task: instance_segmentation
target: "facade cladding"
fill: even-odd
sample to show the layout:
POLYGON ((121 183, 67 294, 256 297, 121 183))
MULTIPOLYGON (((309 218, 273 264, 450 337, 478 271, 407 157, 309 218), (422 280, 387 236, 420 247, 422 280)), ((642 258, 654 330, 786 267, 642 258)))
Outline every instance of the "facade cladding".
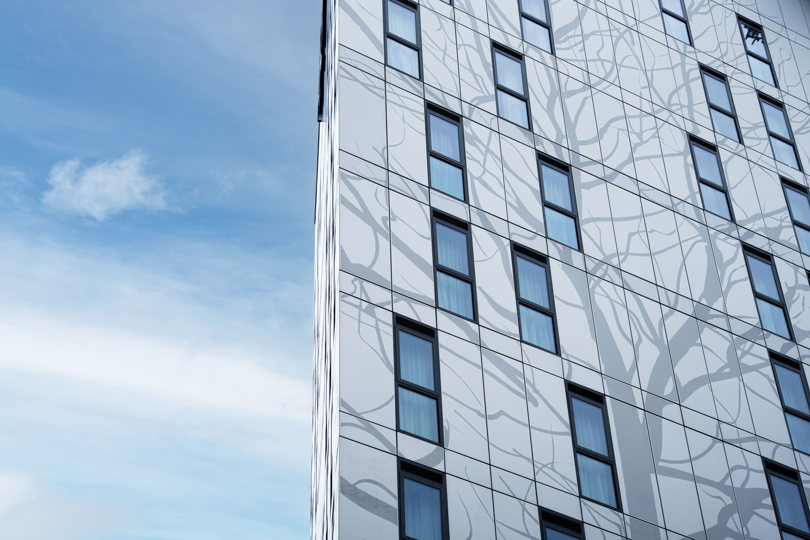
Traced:
POLYGON ((810 175, 810 0, 419 0, 328 0, 324 3, 320 139, 316 218, 316 312, 312 538, 317 539, 707 539, 810 539, 810 406, 806 372, 810 359, 810 175))

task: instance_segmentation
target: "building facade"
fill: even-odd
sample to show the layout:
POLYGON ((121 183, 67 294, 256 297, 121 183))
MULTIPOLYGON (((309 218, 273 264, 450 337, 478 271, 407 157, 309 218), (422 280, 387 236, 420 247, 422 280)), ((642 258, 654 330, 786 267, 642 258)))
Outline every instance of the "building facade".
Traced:
POLYGON ((323 13, 319 159, 316 213, 316 304, 313 448, 312 539, 418 539, 810 539, 810 405, 806 373, 810 359, 810 105, 810 0, 325 0, 323 13))

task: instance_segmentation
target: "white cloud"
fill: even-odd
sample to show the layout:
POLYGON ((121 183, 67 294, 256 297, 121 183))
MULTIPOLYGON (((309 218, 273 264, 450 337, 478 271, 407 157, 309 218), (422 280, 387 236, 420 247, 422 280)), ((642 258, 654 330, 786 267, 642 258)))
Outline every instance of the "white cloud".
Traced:
POLYGON ((101 221, 113 214, 138 208, 158 210, 166 208, 165 195, 162 185, 156 177, 147 173, 148 158, 144 153, 135 150, 117 160, 102 162, 82 168, 80 161, 76 159, 60 162, 53 166, 48 182, 53 188, 43 196, 44 203, 50 207, 75 214, 89 216, 101 221))

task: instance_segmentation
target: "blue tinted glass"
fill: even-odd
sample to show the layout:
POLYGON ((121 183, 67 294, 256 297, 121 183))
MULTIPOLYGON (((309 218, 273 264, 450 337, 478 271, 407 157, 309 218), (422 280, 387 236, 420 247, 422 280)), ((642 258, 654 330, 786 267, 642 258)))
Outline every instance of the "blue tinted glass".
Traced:
POLYGON ((387 47, 388 65, 406 73, 415 78, 419 78, 419 60, 418 51, 389 38, 387 41, 387 47))
POLYGON ((579 249, 576 231, 576 224, 574 219, 548 207, 545 207, 546 228, 548 237, 575 249, 579 249))
POLYGON ((524 40, 533 45, 538 47, 547 52, 551 53, 551 37, 549 29, 524 17, 522 20, 523 36, 524 40))
POLYGON ((777 107, 766 101, 762 101, 762 108, 768 130, 789 140, 791 139, 787 123, 783 109, 777 107))
POLYGON ((782 536, 782 540, 806 540, 804 539, 799 537, 791 534, 784 531, 783 530, 781 534, 782 536))
POLYGON ((522 63, 519 61, 496 50, 495 55, 497 83, 508 88, 521 95, 525 95, 523 81, 522 63))
POLYGON ((795 528, 801 531, 810 533, 810 529, 800 493, 799 486, 794 483, 774 475, 770 475, 771 484, 776 501, 775 502, 781 523, 795 528))
POLYGON ((810 231, 799 226, 795 226, 794 228, 799 245, 801 251, 806 255, 810 255, 810 231))
POLYGON ((795 448, 800 451, 810 454, 810 422, 804 419, 787 412, 786 417, 792 441, 795 448))
POLYGON ((401 386, 398 391, 399 426, 401 430, 433 441, 438 443, 438 411, 436 399, 412 391, 401 386))
POLYGON ((732 140, 739 142, 736 122, 734 118, 720 111, 714 109, 710 109, 711 116, 714 128, 716 132, 732 140))
POLYGON ((444 225, 440 223, 436 224, 437 247, 438 263, 441 265, 467 275, 469 271, 467 237, 466 233, 444 225))
POLYGON ((400 377, 405 380, 435 391, 434 380, 434 348, 432 342, 404 331, 399 330, 399 361, 400 377))
POLYGON ((661 3, 664 8, 680 16, 685 17, 685 14, 680 0, 662 0, 661 3))
POLYGON ((720 216, 731 221, 731 217, 725 193, 703 183, 699 184, 704 204, 704 208, 708 211, 720 216))
POLYGON ((546 268, 532 261, 526 259, 521 256, 517 256, 518 277, 520 297, 527 300, 547 308, 549 307, 549 301, 546 268))
POLYGON ((584 496, 615 508, 617 506, 611 466, 607 464, 589 457, 582 454, 576 454, 579 476, 581 493, 584 496))
POLYGON ((769 64, 750 55, 748 57, 751 72, 754 77, 764 82, 773 86, 777 86, 774 79, 771 68, 769 64))
POLYGON ((405 535, 416 540, 442 540, 441 494, 440 490, 405 477, 403 481, 403 496, 405 535))
POLYGON ((548 23, 546 11, 546 4, 545 0, 521 0, 521 5, 523 12, 543 22, 548 23))
POLYGON ((713 105, 723 108, 728 111, 731 111, 731 104, 725 82, 710 74, 703 72, 703 79, 706 89, 709 102, 713 105))
POLYGON ((605 430, 603 412, 602 408, 576 398, 572 398, 572 408, 574 416, 574 428, 576 441, 579 446, 586 448, 606 456, 608 455, 608 449, 605 430))
POLYGON ((528 114, 526 102, 511 95, 503 91, 499 90, 497 92, 498 110, 501 117, 522 127, 528 128, 528 114))
POLYGON ((568 175, 545 165, 541 165, 541 180, 543 184, 543 192, 545 200, 570 211, 573 210, 571 199, 570 187, 568 175))
POLYGON ((390 0, 388 2, 388 24, 389 32, 409 41, 416 44, 416 14, 414 10, 405 7, 390 0))
POLYGON ((790 340, 790 334, 784 312, 781 307, 772 304, 757 297, 756 301, 760 316, 762 327, 767 330, 783 337, 790 340))
POLYGON ((430 114, 430 136, 431 150, 460 162, 460 150, 459 127, 458 125, 433 114, 430 114))
POLYGON ((682 21, 664 13, 663 16, 665 29, 667 34, 683 42, 688 44, 690 43, 689 36, 686 24, 682 21))
POLYGON ((802 378, 800 373, 794 370, 777 363, 775 363, 774 368, 777 380, 784 404, 789 407, 804 413, 810 414, 810 407, 808 403, 802 378))
POLYGON ((747 258, 753 281, 754 288, 756 292, 766 295, 776 300, 780 299, 773 271, 771 265, 756 257, 748 255, 747 258))
POLYGON ((810 226, 810 202, 807 195, 788 186, 786 186, 785 192, 790 209, 794 220, 804 224, 810 226))
POLYGON ((438 303, 439 307, 470 319, 474 318, 472 298, 472 289, 470 284, 454 277, 437 271, 438 303))
POLYGON ((546 528, 546 540, 578 540, 580 537, 569 535, 571 534, 564 533, 554 529, 546 528))
POLYGON ((714 184, 719 187, 723 187, 723 182, 717 154, 697 144, 692 145, 698 177, 714 184))
POLYGON ((523 305, 519 305, 521 334, 524 341, 554 353, 556 353, 553 324, 551 317, 538 311, 523 305))
POLYGON ((794 147, 791 145, 783 141, 772 136, 769 137, 771 144, 773 153, 776 160, 788 166, 798 170, 799 166, 794 147))
POLYGON ((447 194, 460 200, 464 200, 464 182, 462 170, 456 166, 434 157, 430 157, 430 177, 431 187, 437 190, 447 194))
POLYGON ((767 52, 765 46, 764 35, 760 30, 740 20, 740 25, 745 45, 747 50, 755 53, 767 59, 767 52))

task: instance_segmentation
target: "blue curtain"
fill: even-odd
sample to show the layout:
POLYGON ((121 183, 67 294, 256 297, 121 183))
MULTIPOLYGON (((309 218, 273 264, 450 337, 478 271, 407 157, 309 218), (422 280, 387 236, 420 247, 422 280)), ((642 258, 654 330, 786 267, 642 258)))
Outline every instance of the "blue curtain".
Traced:
POLYGON ((581 454, 576 454, 579 474, 580 486, 583 495, 590 498, 615 508, 617 506, 613 481, 612 469, 610 465, 581 454))
POLYGON ((472 289, 470 284, 459 279, 441 272, 437 272, 438 303, 439 307, 470 319, 474 318, 472 298, 472 289))
POLYGON ((602 408, 583 401, 574 397, 572 400, 572 407, 574 416, 576 441, 578 445, 606 456, 608 455, 608 448, 606 438, 603 413, 602 408))
POLYGON ((795 448, 805 453, 810 453, 810 422, 787 412, 786 417, 792 441, 795 448))
POLYGON ((431 150, 439 153, 447 157, 460 161, 459 126, 438 116, 430 114, 430 134, 431 150))
POLYGON ((790 133, 785 117, 784 111, 780 108, 776 107, 765 101, 761 101, 762 106, 767 126, 770 132, 777 134, 788 140, 791 140, 790 133))
POLYGON ((701 178, 718 186, 723 186, 722 178, 716 154, 698 145, 692 145, 698 174, 701 178))
POLYGON ((549 307, 549 300, 546 270, 543 266, 519 256, 517 257, 518 275, 520 296, 524 299, 547 308, 549 307))
POLYGON ((548 315, 523 305, 519 305, 521 331, 522 339, 527 342, 554 353, 556 353, 556 347, 552 319, 548 315))
POLYGON ((399 330, 399 360, 400 378, 431 390, 435 390, 434 377, 434 348, 432 342, 416 336, 408 332, 399 330))
POLYGON ((802 499, 797 485, 780 477, 770 475, 771 484, 773 489, 780 518, 782 523, 793 527, 804 532, 810 533, 805 509, 802 503, 802 499))
POLYGON ((784 403, 788 406, 801 412, 810 414, 810 410, 807 399, 803 382, 800 373, 775 363, 774 367, 777 379, 784 403))
POLYGON ((414 10, 405 7, 395 2, 389 0, 388 5, 388 28, 390 32, 415 44, 417 43, 416 34, 416 15, 414 10))
POLYGON ((787 188, 786 190, 787 197, 793 217, 798 221, 807 225, 810 225, 810 202, 808 202, 808 196, 791 188, 787 188))
POLYGON ((549 238, 562 243, 574 249, 578 249, 578 243, 575 222, 572 218, 548 207, 545 207, 546 231, 549 238))
POLYGON ((387 61, 389 65, 406 73, 415 78, 419 78, 419 63, 418 52, 410 47, 402 44, 395 40, 389 38, 387 41, 387 61))
POLYGON ((522 0, 522 8, 523 12, 544 22, 548 22, 547 20, 545 4, 545 0, 522 0))
POLYGON ((497 83, 512 90, 520 95, 525 96, 522 64, 513 58, 502 53, 496 51, 495 56, 497 79, 497 83))
POLYGON ((708 211, 725 218, 731 221, 730 213, 725 193, 701 182, 699 185, 705 209, 708 211))
POLYGON ((423 484, 406 477, 403 481, 404 513, 405 535, 418 540, 442 540, 441 495, 440 491, 434 487, 423 484))
POLYGON ((556 530, 546 528, 546 540, 579 540, 579 538, 556 530))
POLYGON ((551 52, 551 38, 549 30, 545 27, 538 24, 533 21, 523 17, 522 20, 523 35, 525 40, 530 43, 548 52, 551 52))
POLYGON ((790 339, 790 335, 785 317, 784 311, 779 307, 756 297, 756 302, 758 307, 762 326, 767 330, 782 336, 787 339, 790 339))
POLYGON ((779 295, 773 271, 771 265, 753 256, 747 256, 754 284, 754 288, 758 293, 766 295, 774 299, 779 299, 779 295))
POLYGON ((498 111, 500 116, 524 128, 528 128, 528 115, 526 102, 511 95, 501 90, 497 90, 496 94, 498 105, 498 111))
POLYGON ((400 429, 438 443, 438 412, 436 400, 428 396, 401 387, 398 389, 399 425, 400 429))
POLYGON ((462 170, 454 165, 448 163, 435 157, 430 156, 430 179, 431 187, 458 199, 464 200, 464 186, 462 170))
POLYGON ((543 186, 543 190, 546 201, 553 203, 567 210, 572 211, 570 187, 568 175, 544 165, 541 168, 543 186))
POLYGON ((438 261, 441 265, 459 272, 465 275, 469 275, 469 268, 467 242, 467 234, 437 222, 436 227, 438 261))

